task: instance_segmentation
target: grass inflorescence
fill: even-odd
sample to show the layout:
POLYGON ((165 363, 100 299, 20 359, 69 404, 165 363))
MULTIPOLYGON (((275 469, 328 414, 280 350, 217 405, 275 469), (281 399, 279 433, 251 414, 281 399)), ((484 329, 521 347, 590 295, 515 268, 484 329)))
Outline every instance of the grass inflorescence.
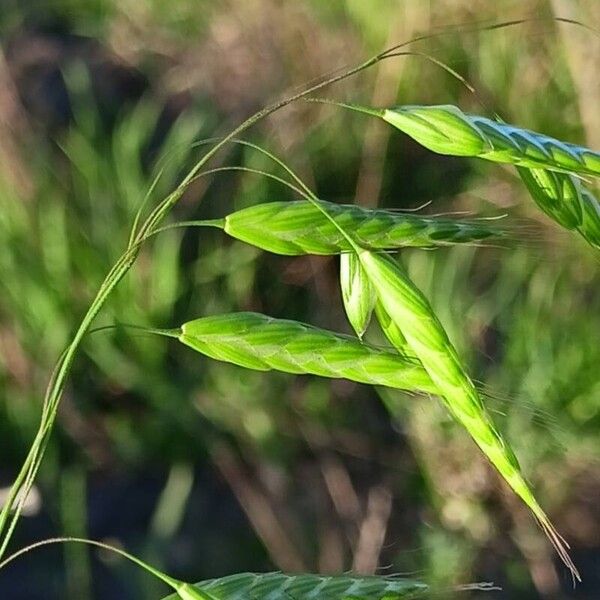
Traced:
MULTIPOLYGON (((505 232, 484 220, 459 220, 336 204, 319 199, 282 161, 266 153, 293 178, 290 182, 277 178, 304 197, 302 201, 261 203, 217 219, 184 223, 222 228, 228 235, 265 250, 282 255, 340 255, 340 282, 346 314, 358 337, 345 336, 301 323, 248 312, 205 317, 184 323, 180 329, 154 332, 169 335, 209 357, 250 369, 350 379, 359 382, 439 395, 452 416, 461 424, 518 497, 527 505, 576 579, 580 577, 566 550, 567 545, 554 528, 530 487, 508 440, 494 424, 462 360, 428 300, 389 252, 407 247, 426 248, 459 244, 473 244, 505 237, 505 232), (369 324, 373 311, 392 347, 383 350, 360 340, 369 324)), ((347 107, 383 119, 435 152, 454 156, 473 157, 516 166, 529 192, 541 209, 563 227, 578 231, 591 245, 600 246, 600 205, 579 177, 600 175, 600 153, 535 132, 481 116, 468 114, 453 106, 404 106, 382 109, 343 104, 347 107)), ((217 152, 264 117, 329 85, 353 75, 399 53, 400 44, 352 68, 314 84, 254 114, 219 141, 199 159, 176 188, 144 216, 145 202, 136 215, 125 251, 110 270, 57 364, 48 386, 39 430, 0 514, 0 558, 5 554, 25 501, 39 470, 57 414, 66 380, 81 343, 94 320, 122 278, 130 271, 146 241, 165 229, 162 224, 192 182, 212 171, 201 171, 217 152)), ((421 583, 384 578, 333 577, 241 574, 192 586, 177 581, 179 597, 236 599, 248 594, 273 597, 340 597, 401 598, 424 590, 421 583)))

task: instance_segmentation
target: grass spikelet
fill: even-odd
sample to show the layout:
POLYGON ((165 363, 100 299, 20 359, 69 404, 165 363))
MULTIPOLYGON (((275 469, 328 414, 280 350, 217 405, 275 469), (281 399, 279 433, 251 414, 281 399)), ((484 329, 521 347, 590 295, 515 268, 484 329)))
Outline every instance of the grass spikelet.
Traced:
POLYGON ((505 233, 495 225, 483 220, 462 221, 441 217, 427 217, 414 214, 378 209, 368 209, 353 205, 343 205, 320 200, 310 201, 272 202, 249 207, 226 216, 223 229, 231 236, 268 251, 285 255, 300 255, 305 254, 330 255, 351 251, 352 246, 341 232, 345 231, 362 247, 370 249, 394 249, 402 247, 432 247, 463 243, 477 243, 490 238, 504 237, 505 233), (315 203, 325 210, 332 220, 328 219, 315 203))
POLYGON ((408 278, 399 265, 386 255, 364 250, 358 253, 362 264, 373 284, 383 307, 401 331, 413 351, 437 387, 450 413, 467 431, 507 483, 532 511, 562 559, 575 578, 579 579, 579 573, 568 555, 565 544, 538 503, 532 491, 523 476, 518 462, 510 446, 494 426, 473 383, 462 366, 457 353, 427 300, 408 278))
POLYGON ((433 152, 446 155, 476 157, 496 162, 512 164, 529 168, 541 168, 584 175, 600 176, 600 153, 585 147, 562 141, 540 133, 477 115, 465 113, 455 105, 408 105, 385 109, 380 109, 345 103, 325 101, 348 109, 379 117, 396 127, 433 152))
POLYGON ((532 197, 541 210, 563 227, 570 230, 577 228, 582 223, 583 213, 579 181, 570 175, 551 171, 544 169, 529 169, 522 167, 517 167, 520 176, 532 197))
MULTIPOLYGON (((399 600, 407 598, 423 598, 428 591, 428 586, 418 581, 397 577, 342 575, 331 576, 308 574, 289 575, 277 572, 271 573, 241 573, 200 582, 195 587, 210 594, 217 600, 245 600, 267 598, 271 600, 348 600, 399 600)), ((175 596, 169 596, 166 600, 174 600, 175 596)))
POLYGON ((383 109, 380 114, 383 119, 409 135, 424 146, 437 153, 458 156, 470 156, 503 163, 508 163, 530 168, 542 168, 585 175, 600 176, 600 153, 587 148, 555 139, 546 135, 476 115, 466 114, 457 107, 450 105, 438 106, 402 106, 392 109, 383 109))
POLYGON ((589 244, 600 250, 600 201, 582 184, 580 189, 582 206, 582 222, 578 229, 579 233, 584 237, 589 244))
POLYGON ((273 370, 296 374, 311 374, 333 378, 343 378, 362 383, 386 386, 404 390, 436 393, 435 388, 428 374, 418 362, 397 354, 367 345, 355 338, 338 334, 295 321, 276 319, 258 313, 242 312, 201 318, 184 324, 178 332, 164 332, 177 338, 183 343, 212 358, 256 370, 266 371, 273 370))
POLYGON ((600 248, 600 205, 592 192, 575 176, 565 173, 555 172, 543 169, 528 169, 518 166, 518 171, 533 199, 546 214, 566 229, 578 231, 583 238, 591 245, 596 248, 600 248))
POLYGON ((347 252, 340 255, 340 284, 343 303, 347 317, 358 337, 362 338, 369 324, 376 299, 376 295, 372 285, 363 268, 358 257, 355 252, 347 252))
POLYGON ((410 353, 410 349, 406 340, 401 330, 387 312, 379 299, 377 299, 374 308, 376 317, 381 329, 394 348, 396 348, 399 352, 408 354, 410 353))

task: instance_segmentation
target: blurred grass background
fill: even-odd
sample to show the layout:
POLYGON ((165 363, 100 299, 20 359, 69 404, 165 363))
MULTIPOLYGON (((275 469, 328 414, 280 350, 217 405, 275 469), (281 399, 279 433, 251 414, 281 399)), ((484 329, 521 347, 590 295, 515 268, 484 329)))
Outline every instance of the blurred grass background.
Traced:
MULTIPOLYGON (((426 207, 423 212, 507 213, 521 236, 514 248, 462 248, 402 253, 411 276, 428 295, 476 378, 490 390, 490 403, 550 515, 571 544, 585 582, 574 591, 545 539, 466 437, 436 403, 344 382, 250 372, 204 359, 173 343, 120 331, 90 335, 76 363, 41 474, 14 539, 14 548, 52 535, 82 535, 119 544, 179 578, 193 580, 247 570, 406 572, 446 585, 489 579, 504 587, 504 598, 597 598, 600 593, 600 343, 599 259, 582 241, 558 229, 534 207, 512 171, 492 164, 435 156, 382 123, 324 105, 297 104, 273 116, 250 131, 249 138, 282 155, 324 199, 400 208, 426 207)), ((123 249, 131 221, 160 165, 167 168, 152 198, 156 202, 172 188, 201 150, 190 146, 197 139, 220 134, 279 95, 333 69, 359 61, 393 43, 460 24, 458 30, 413 46, 447 63, 477 87, 479 99, 437 66, 415 57, 390 60, 326 92, 329 97, 373 104, 450 103, 600 149, 600 43, 596 33, 550 20, 557 15, 600 27, 600 6, 596 0, 510 0, 366 1, 192 0, 2 0, 0 19, 0 493, 5 494, 34 436, 48 374, 105 273, 123 249), (473 25, 533 17, 533 21, 511 28, 482 32, 473 25)), ((167 231, 149 245, 97 321, 174 326, 193 317, 234 310, 255 310, 348 332, 339 299, 335 259, 268 256, 214 231, 167 231)), ((66 546, 38 550, 0 573, 2 597, 21 599, 159 598, 164 589, 113 557, 66 546)), ((212 218, 260 201, 291 199, 288 191, 267 180, 236 173, 201 180, 190 189, 176 212, 179 218, 212 218)), ((271 168, 259 155, 233 146, 219 157, 222 163, 271 168)))

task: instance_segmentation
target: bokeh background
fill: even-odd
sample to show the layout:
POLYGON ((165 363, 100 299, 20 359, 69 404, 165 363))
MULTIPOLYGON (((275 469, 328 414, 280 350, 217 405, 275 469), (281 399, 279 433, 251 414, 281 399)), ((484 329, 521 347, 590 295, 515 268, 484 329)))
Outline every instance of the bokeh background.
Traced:
MULTIPOLYGON (((470 247, 401 253, 411 276, 431 300, 475 378, 490 390, 488 402, 547 510, 569 542, 585 580, 576 590, 536 525, 436 401, 380 391, 349 382, 251 372, 210 361, 173 342, 119 330, 90 335, 75 365, 47 455, 13 542, 13 548, 53 535, 80 535, 119 544, 175 576, 192 581, 247 570, 407 573, 447 586, 489 580, 505 588, 495 598, 596 598, 600 596, 600 255, 553 224, 535 208, 512 171, 493 164, 435 156, 384 123, 328 106, 303 103, 286 108, 253 128, 247 137, 284 157, 323 199, 443 213, 503 215, 516 240, 507 247, 470 247)), ((274 0, 1 0, 0 11, 0 491, 4 496, 35 434, 47 376, 101 280, 126 243, 129 226, 159 164, 167 168, 151 200, 156 202, 172 188, 202 151, 192 141, 222 133, 259 108, 313 78, 421 34, 445 32, 412 47, 447 63, 476 87, 477 97, 442 69, 417 56, 390 60, 324 92, 327 97, 373 104, 450 103, 600 149, 600 45, 598 33, 552 20, 557 15, 600 28, 600 4, 595 0, 405 0, 286 1, 274 0), (482 30, 483 25, 515 19, 534 19, 509 29, 482 30)), ((169 327, 198 316, 234 310, 256 310, 346 332, 334 259, 269 256, 211 229, 165 232, 149 244, 96 323, 124 322, 169 327)), ((30 554, 0 572, 1 597, 22 600, 159 598, 166 590, 143 573, 110 555, 72 546, 54 546, 30 554)), ((288 190, 257 176, 230 172, 201 180, 191 187, 176 211, 177 218, 213 218, 254 203, 292 198, 288 190)), ((273 170, 269 162, 246 149, 230 146, 215 162, 273 170)))

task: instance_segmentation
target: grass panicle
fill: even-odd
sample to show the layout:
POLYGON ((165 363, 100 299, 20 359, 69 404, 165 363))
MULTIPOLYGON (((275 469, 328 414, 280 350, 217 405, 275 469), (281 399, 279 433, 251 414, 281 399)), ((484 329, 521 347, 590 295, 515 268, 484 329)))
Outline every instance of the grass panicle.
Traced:
POLYGON ((135 217, 126 249, 110 270, 99 287, 88 309, 77 327, 71 340, 58 362, 55 374, 49 382, 46 393, 45 408, 35 438, 10 489, 5 503, 0 512, 0 560, 5 553, 19 518, 22 508, 40 467, 56 417, 68 375, 80 345, 89 328, 111 294, 136 261, 142 244, 155 232, 172 209, 180 200, 189 186, 207 163, 230 142, 265 117, 323 88, 348 78, 367 69, 386 58, 385 52, 371 57, 365 61, 308 84, 298 91, 273 103, 250 116, 218 141, 196 161, 177 187, 155 206, 142 223, 143 205, 135 217))
MULTIPOLYGON (((369 346, 354 338, 343 336, 293 321, 278 320, 250 312, 203 318, 183 324, 180 332, 162 332, 211 357, 253 369, 312 374, 429 393, 441 393, 451 413, 463 425, 512 488, 532 510, 575 577, 579 577, 562 540, 538 504, 523 477, 514 454, 493 425, 473 385, 429 303, 391 258, 376 251, 407 246, 432 246, 475 241, 498 235, 464 223, 393 213, 316 202, 285 204, 304 211, 296 220, 281 216, 281 203, 245 209, 217 223, 233 236, 278 254, 335 254, 354 251, 380 300, 376 309, 385 333, 399 350, 398 354, 369 346), (418 361, 403 354, 407 346, 418 361), (315 228, 315 214, 321 221, 315 228)), ((114 289, 134 264, 145 241, 159 230, 162 222, 217 152, 258 121, 295 101, 364 70, 397 53, 398 48, 439 34, 418 37, 393 47, 357 65, 318 80, 255 113, 221 139, 192 166, 179 185, 143 218, 145 203, 136 215, 126 250, 107 275, 64 352, 49 383, 39 429, 0 514, 0 559, 5 553, 26 498, 41 465, 68 376, 81 342, 114 289)), ((386 110, 352 107, 384 119, 438 153, 473 156, 526 168, 584 175, 600 175, 600 153, 516 127, 465 113, 452 106, 407 106, 386 110)), ((233 579, 232 598, 250 598, 269 594, 276 600, 281 585, 281 598, 328 598, 324 592, 332 579, 319 576, 285 576, 270 574, 251 576, 251 582, 233 579), (264 585, 264 594, 251 587, 264 585), (297 590, 289 581, 299 581, 297 590), (267 584, 277 579, 274 588, 267 584)), ((595 245, 600 235, 600 208, 590 192, 583 187, 580 216, 574 203, 567 209, 554 209, 557 217, 570 224, 569 217, 581 221, 572 226, 595 245)), ((346 587, 339 585, 329 598, 404 598, 397 579, 382 588, 382 578, 362 578, 346 576, 346 587)), ((181 599, 218 597, 198 587, 172 580, 181 599)), ((523 22, 490 25, 489 30, 523 22)), ((366 312, 363 305, 359 316, 363 320, 366 312)))
POLYGON ((351 251, 352 247, 339 228, 344 229, 362 248, 388 250, 404 247, 432 247, 466 243, 478 243, 488 239, 507 237, 506 233, 494 223, 483 219, 462 221, 443 217, 430 217, 409 213, 376 209, 368 209, 354 205, 346 205, 323 201, 302 201, 265 203, 246 208, 226 216, 224 229, 231 236, 265 250, 282 255, 300 255, 304 254, 331 255, 351 251), (317 202, 333 220, 327 219, 323 213, 313 202, 317 202))
POLYGON ((411 391, 434 393, 435 389, 429 376, 419 363, 403 356, 365 344, 356 338, 335 333, 292 320, 277 319, 257 313, 243 312, 206 317, 185 323, 181 328, 179 340, 199 352, 217 360, 229 362, 246 368, 263 371, 275 370, 295 374, 311 374, 333 378, 343 378, 362 383, 386 386, 411 391))
POLYGON ((376 299, 375 291, 361 264, 359 259, 355 252, 347 252, 340 255, 340 284, 343 303, 346 314, 351 325, 359 338, 362 338, 369 324, 376 299))

